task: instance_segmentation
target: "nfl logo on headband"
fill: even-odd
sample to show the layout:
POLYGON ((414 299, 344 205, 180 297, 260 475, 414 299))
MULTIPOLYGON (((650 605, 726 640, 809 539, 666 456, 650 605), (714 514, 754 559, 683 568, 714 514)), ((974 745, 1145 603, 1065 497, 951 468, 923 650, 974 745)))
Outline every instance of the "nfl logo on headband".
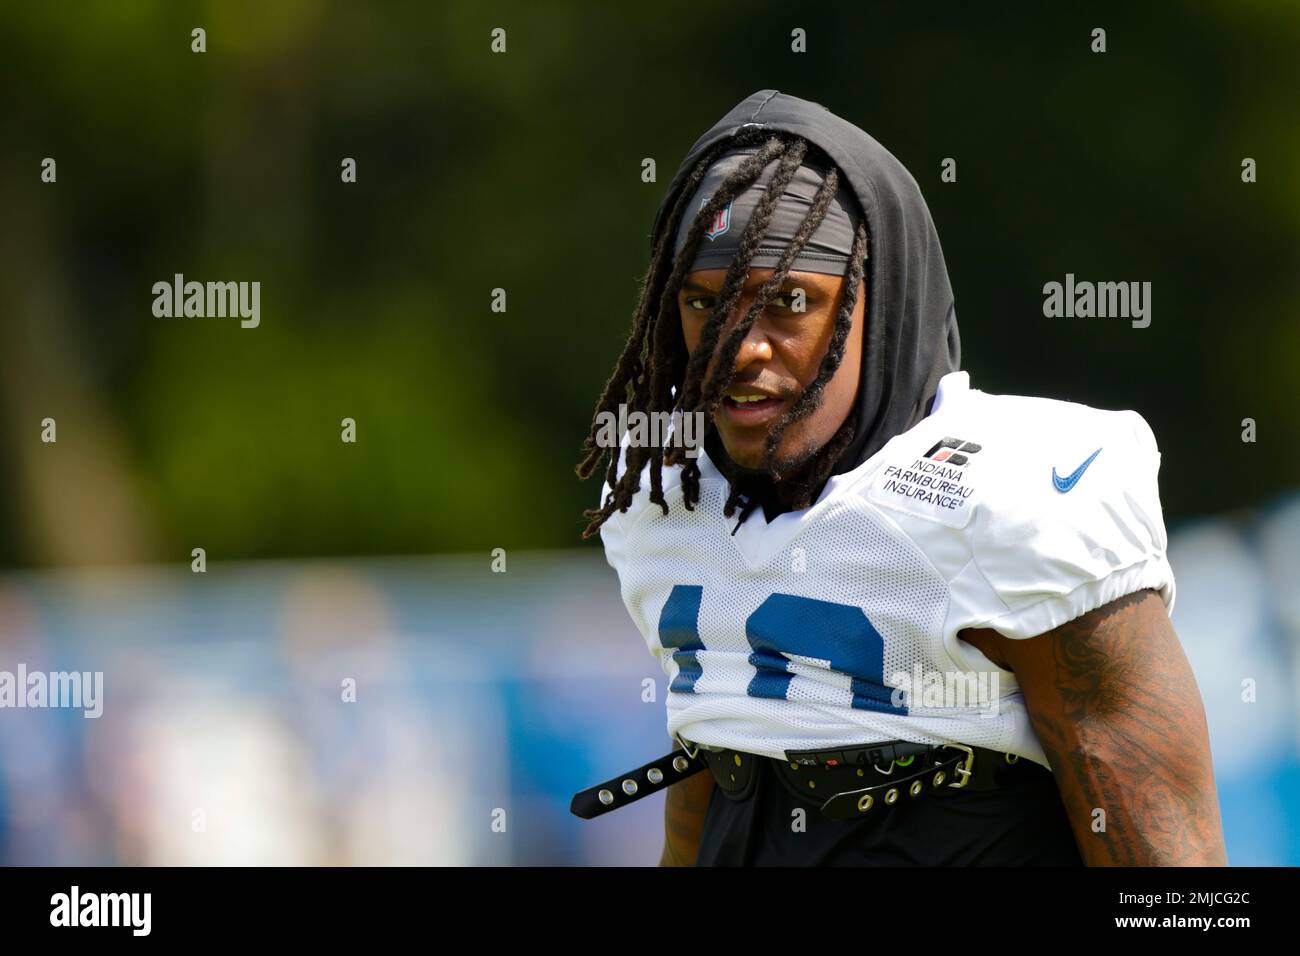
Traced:
MULTIPOLYGON (((732 204, 730 200, 726 206, 716 212, 712 224, 704 232, 704 236, 710 240, 727 232, 730 227, 732 204)), ((701 202, 700 209, 706 205, 710 197, 704 197, 701 202)))

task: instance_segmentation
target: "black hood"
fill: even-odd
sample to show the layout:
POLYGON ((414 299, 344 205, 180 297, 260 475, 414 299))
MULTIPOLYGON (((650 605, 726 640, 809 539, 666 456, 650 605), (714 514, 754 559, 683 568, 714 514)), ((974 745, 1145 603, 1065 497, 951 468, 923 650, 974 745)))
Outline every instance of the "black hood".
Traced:
MULTIPOLYGON (((746 128, 758 127, 797 134, 824 151, 847 178, 865 216, 869 235, 866 326, 863 342, 862 371, 858 394, 859 426, 854 440, 833 470, 837 474, 857 467, 896 435, 904 432, 927 415, 941 376, 959 368, 960 348, 953 296, 937 232, 915 179, 891 153, 865 132, 816 103, 772 90, 762 90, 749 96, 730 111, 693 145, 674 177, 656 217, 650 244, 653 250, 684 181, 708 148, 746 128)), ((715 437, 706 447, 715 463, 720 444, 715 437)))

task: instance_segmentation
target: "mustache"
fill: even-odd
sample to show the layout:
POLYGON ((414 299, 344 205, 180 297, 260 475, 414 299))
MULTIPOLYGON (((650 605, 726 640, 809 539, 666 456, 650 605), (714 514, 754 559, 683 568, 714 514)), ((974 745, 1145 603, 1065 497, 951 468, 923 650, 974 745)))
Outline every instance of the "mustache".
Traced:
POLYGON ((801 394, 803 390, 802 386, 787 380, 772 379, 760 375, 754 378, 746 379, 734 379, 725 385, 723 390, 730 388, 752 388, 759 392, 766 393, 783 400, 793 398, 801 394))

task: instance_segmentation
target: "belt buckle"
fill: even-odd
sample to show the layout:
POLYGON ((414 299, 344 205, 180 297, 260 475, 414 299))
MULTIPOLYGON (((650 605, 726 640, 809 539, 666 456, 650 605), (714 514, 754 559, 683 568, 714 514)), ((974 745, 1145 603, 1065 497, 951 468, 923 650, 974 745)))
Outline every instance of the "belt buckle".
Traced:
POLYGON ((694 750, 692 751, 687 741, 678 734, 674 733, 673 737, 686 753, 689 759, 695 760, 702 746, 696 743, 694 750))
POLYGON ((954 768, 954 772, 960 777, 960 781, 948 784, 950 788, 959 789, 964 787, 968 784, 972 774, 972 769, 975 757, 973 748, 968 746, 955 743, 944 743, 943 747, 951 749, 958 749, 967 753, 967 757, 962 765, 954 768))

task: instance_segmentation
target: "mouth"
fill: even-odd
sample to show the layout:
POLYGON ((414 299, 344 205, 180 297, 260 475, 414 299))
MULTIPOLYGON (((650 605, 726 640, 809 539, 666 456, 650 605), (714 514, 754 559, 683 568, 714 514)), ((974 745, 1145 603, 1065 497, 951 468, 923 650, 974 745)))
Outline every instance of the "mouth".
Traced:
POLYGON ((787 400, 766 394, 738 392, 734 395, 728 395, 724 397, 720 406, 725 420, 732 424, 750 427, 769 423, 778 417, 786 404, 787 400))

